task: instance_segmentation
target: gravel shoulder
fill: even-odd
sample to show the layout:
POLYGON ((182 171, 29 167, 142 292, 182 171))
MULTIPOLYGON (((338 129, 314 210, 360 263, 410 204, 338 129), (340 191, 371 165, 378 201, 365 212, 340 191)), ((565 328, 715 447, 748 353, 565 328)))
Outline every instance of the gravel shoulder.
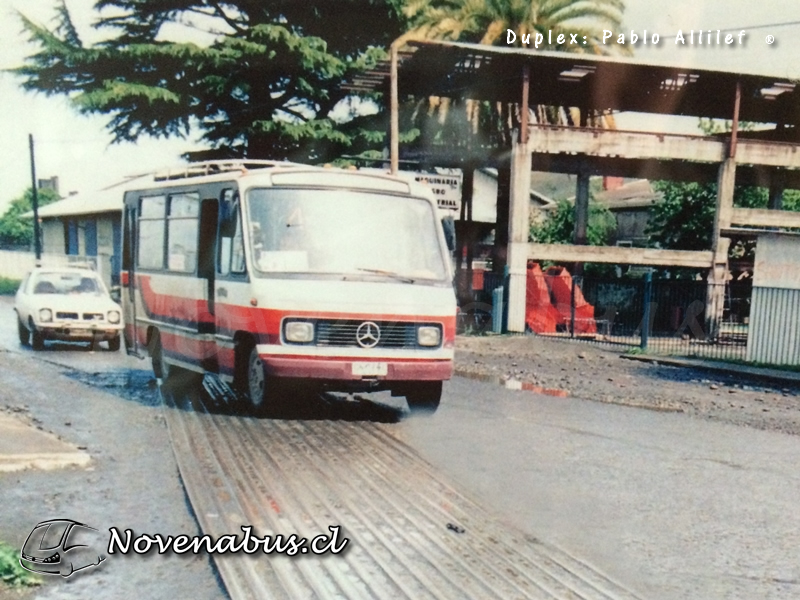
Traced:
POLYGON ((681 412, 691 416, 760 429, 800 435, 800 386, 793 384, 772 384, 739 374, 721 374, 693 368, 676 367, 630 360, 622 357, 620 349, 611 349, 584 343, 529 336, 460 336, 456 343, 456 372, 466 376, 509 379, 528 382, 540 387, 567 391, 570 397, 655 410, 681 412))

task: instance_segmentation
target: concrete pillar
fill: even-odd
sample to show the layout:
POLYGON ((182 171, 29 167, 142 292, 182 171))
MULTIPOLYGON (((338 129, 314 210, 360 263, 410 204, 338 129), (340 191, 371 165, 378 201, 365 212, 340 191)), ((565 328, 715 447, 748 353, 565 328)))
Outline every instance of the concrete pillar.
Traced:
POLYGON ((520 143, 515 140, 512 146, 508 230, 508 248, 507 252, 509 269, 508 300, 508 328, 510 332, 525 333, 525 327, 528 244, 530 225, 529 217, 530 199, 530 181, 532 156, 527 144, 520 143))
POLYGON ((471 278, 471 258, 472 254, 471 247, 475 242, 472 238, 471 207, 474 184, 474 166, 468 163, 463 170, 463 176, 460 217, 456 230, 457 234, 455 257, 456 261, 456 284, 458 301, 461 307, 469 306, 473 301, 471 278), (465 256, 467 261, 466 269, 464 265, 465 256))
POLYGON ((781 210, 783 203, 783 195, 785 184, 783 171, 776 169, 772 174, 770 182, 769 193, 769 200, 768 209, 781 210))
POLYGON ((731 227, 736 168, 736 162, 734 158, 726 158, 720 166, 718 174, 716 207, 712 242, 713 264, 708 280, 706 319, 706 333, 709 338, 716 339, 719 333, 719 326, 722 321, 724 306, 726 275, 728 271, 728 254, 730 239, 721 235, 721 230, 731 227))
MULTIPOLYGON (((585 168, 581 168, 577 174, 576 196, 574 210, 574 226, 573 243, 576 245, 587 245, 588 241, 589 197, 589 175, 585 168)), ((584 263, 580 262, 574 264, 572 276, 583 276, 584 263)))
POLYGON ((574 245, 587 245, 588 216, 589 212, 589 175, 583 168, 577 175, 576 195, 574 211, 574 245))
POLYGON ((508 235, 509 229, 510 169, 506 162, 497 166, 497 187, 496 206, 495 239, 492 251, 492 271, 499 275, 503 275, 507 262, 507 249, 509 241, 508 235))

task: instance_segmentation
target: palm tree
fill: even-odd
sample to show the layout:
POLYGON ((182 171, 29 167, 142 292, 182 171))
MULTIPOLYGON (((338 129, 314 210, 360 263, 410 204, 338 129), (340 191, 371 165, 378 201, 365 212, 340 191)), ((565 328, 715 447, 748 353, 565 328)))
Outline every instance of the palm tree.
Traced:
POLYGON ((506 30, 513 30, 517 35, 515 45, 522 46, 523 35, 542 33, 546 41, 548 31, 552 31, 552 40, 556 39, 559 32, 565 34, 566 44, 543 44, 540 49, 607 54, 615 49, 626 52, 628 46, 602 43, 603 30, 619 31, 624 4, 621 0, 410 0, 403 9, 410 25, 406 39, 435 39, 470 42, 491 45, 505 44, 506 30), (569 45, 569 33, 578 34, 578 39, 586 39, 586 44, 569 45))
MULTIPOLYGON (((607 54, 615 51, 630 55, 630 45, 603 44, 603 30, 620 31, 624 5, 623 0, 409 0, 403 9, 410 28, 399 42, 423 39, 433 39, 468 42, 490 45, 506 45, 506 30, 513 30, 517 36, 514 45, 534 49, 532 44, 523 45, 523 39, 527 36, 534 40, 537 33, 541 33, 544 41, 538 49, 582 53, 607 54), (570 44, 570 34, 585 43, 570 44), (565 43, 557 44, 558 34, 564 34, 565 43)), ((580 120, 578 109, 540 106, 531 111, 532 122, 574 124, 580 120)), ((588 116, 589 124, 602 127, 614 128, 612 115, 593 114, 588 116)), ((468 101, 466 105, 467 118, 473 125, 473 130, 477 133, 479 104, 468 101)), ((440 124, 445 122, 450 105, 447 99, 435 99, 440 124)), ((508 122, 507 114, 513 114, 513 107, 498 107, 499 121, 508 122)))

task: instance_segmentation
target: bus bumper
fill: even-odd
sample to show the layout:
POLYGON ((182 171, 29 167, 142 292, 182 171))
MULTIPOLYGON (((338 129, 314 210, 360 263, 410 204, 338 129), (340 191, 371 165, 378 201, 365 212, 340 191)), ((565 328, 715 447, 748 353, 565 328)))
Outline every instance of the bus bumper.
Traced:
POLYGON ((374 381, 439 381, 451 379, 453 372, 453 361, 449 359, 406 361, 393 360, 385 361, 368 361, 377 365, 385 365, 386 375, 365 375, 359 374, 361 362, 347 359, 333 359, 282 357, 262 355, 267 376, 349 381, 369 380, 374 381))

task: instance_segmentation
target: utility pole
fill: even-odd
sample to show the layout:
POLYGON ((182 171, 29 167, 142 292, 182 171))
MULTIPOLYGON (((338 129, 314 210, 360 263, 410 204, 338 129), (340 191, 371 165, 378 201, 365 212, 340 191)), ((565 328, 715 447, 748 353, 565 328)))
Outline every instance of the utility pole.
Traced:
POLYGON ((40 230, 38 214, 38 199, 34 152, 34 143, 32 134, 29 134, 30 163, 31 165, 32 191, 32 198, 34 225, 34 241, 36 264, 39 265, 41 260, 41 253, 40 230))

